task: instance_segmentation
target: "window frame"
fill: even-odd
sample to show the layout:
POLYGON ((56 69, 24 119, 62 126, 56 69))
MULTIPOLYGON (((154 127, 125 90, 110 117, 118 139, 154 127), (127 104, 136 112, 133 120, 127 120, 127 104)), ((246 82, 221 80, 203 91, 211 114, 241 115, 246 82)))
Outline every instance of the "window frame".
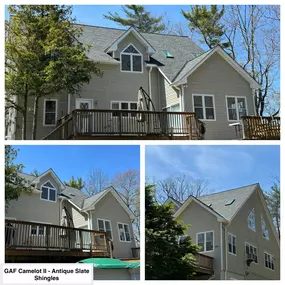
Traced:
POLYGON ((107 237, 108 238, 112 241, 113 241, 113 237, 112 224, 110 220, 99 218, 97 218, 97 223, 98 231, 100 231, 99 226, 99 220, 103 221, 104 227, 104 232, 106 233, 107 237), (109 237, 106 230, 106 225, 105 223, 106 221, 110 223, 110 227, 111 235, 112 238, 109 237))
POLYGON ((40 193, 40 198, 41 200, 55 203, 57 202, 57 194, 58 190, 54 187, 53 183, 49 180, 47 181, 46 181, 41 185, 40 189, 41 195, 40 193), (48 199, 46 199, 42 198, 42 187, 44 187, 48 189, 48 199), (55 201, 51 200, 50 199, 50 190, 49 192, 50 188, 51 190, 55 190, 55 201), (48 186, 43 186, 49 182, 53 187, 54 188, 52 188, 48 186))
POLYGON ((274 256, 265 251, 264 252, 264 267, 272 271, 275 271, 275 261, 274 256), (273 263, 273 265, 274 269, 271 268, 266 266, 266 262, 265 255, 269 255, 267 256, 271 258, 271 263, 273 263))
POLYGON ((263 238, 269 241, 269 232, 265 221, 261 213, 261 224, 262 234, 263 238), (267 237, 265 237, 263 233, 264 233, 263 224, 264 222, 265 229, 267 232, 267 237))
MULTIPOLYGON (((136 102, 138 101, 110 101, 110 110, 115 111, 117 110, 125 112, 132 111, 137 111, 137 108, 135 109, 121 109, 121 104, 124 103, 128 103, 128 108, 132 107, 131 106, 131 104, 136 104, 136 107, 138 102, 136 102), (112 104, 114 103, 118 103, 119 105, 119 109, 112 109, 112 104)), ((121 116, 121 118, 128 118, 128 119, 132 118, 136 119, 137 116, 132 117, 130 113, 128 113, 128 116, 121 116)), ((119 118, 119 116, 113 116, 113 113, 111 113, 111 117, 114 118, 119 118)))
POLYGON ((58 112, 58 99, 49 98, 51 99, 49 99, 45 98, 44 101, 43 116, 43 126, 48 127, 56 126, 57 122, 58 112), (45 120, 46 110, 46 102, 48 101, 52 101, 56 102, 55 107, 56 105, 55 110, 55 124, 46 124, 45 120))
POLYGON ((117 226, 118 232, 119 241, 122 242, 131 243, 131 235, 130 228, 129 224, 124 223, 120 222, 117 222, 117 226), (122 240, 121 239, 120 233, 119 224, 123 226, 125 240, 124 241, 122 240), (126 225, 128 227, 130 239, 128 242, 126 239, 126 234, 124 226, 126 225))
POLYGON ((247 219, 248 228, 253 231, 256 232, 256 219, 255 212, 255 208, 253 208, 250 212, 247 219), (252 214, 254 214, 254 229, 250 227, 249 226, 249 219, 252 214))
POLYGON ((228 122, 237 122, 241 120, 241 117, 240 119, 237 106, 237 102, 238 98, 243 98, 245 101, 246 113, 246 117, 248 114, 247 97, 245 96, 235 96, 227 95, 225 96, 226 100, 225 101, 226 105, 226 109, 228 122), (234 98, 235 100, 236 109, 237 115, 237 119, 235 120, 230 119, 229 116, 229 112, 228 103, 227 99, 229 98, 234 98))
POLYGON ((257 247, 252 244, 248 243, 250 242, 245 242, 245 255, 246 253, 246 247, 248 244, 249 248, 252 247, 256 249, 256 252, 257 262, 253 262, 256 264, 260 263, 257 261, 259 260, 258 255, 258 251, 257 247))
POLYGON ((142 74, 143 72, 143 56, 140 51, 138 50, 134 44, 131 43, 123 49, 120 53, 120 72, 133 73, 137 73, 142 74), (141 58, 141 71, 133 71, 133 56, 140 56, 141 58), (122 59, 122 55, 129 55, 130 57, 130 66, 131 70, 123 70, 122 67, 123 64, 122 59), (130 47, 130 46, 134 46, 132 47, 139 53, 125 53, 124 51, 130 47))
POLYGON ((214 234, 214 230, 209 230, 211 231, 200 232, 196 233, 196 243, 198 247, 198 235, 200 234, 204 234, 204 251, 199 251, 199 253, 204 253, 213 252, 215 249, 215 245, 214 241, 215 239, 214 234), (207 244, 206 238, 206 234, 212 232, 213 234, 213 248, 212 250, 208 250, 207 252, 206 248, 206 242, 207 244))
MULTIPOLYGON (((195 114, 195 109, 194 98, 195 96, 199 96, 202 97, 202 105, 203 115, 203 119, 199 119, 199 120, 204 121, 215 121, 217 120, 216 115, 215 101, 215 97, 214 94, 201 94, 193 93, 192 96, 192 101, 193 111, 195 114), (212 97, 213 103, 213 105, 214 119, 206 119, 206 112, 205 101, 205 97, 212 97)), ((197 107, 200 108, 202 107, 197 107)), ((209 108, 208 106, 207 108, 209 108)))
POLYGON ((232 247, 233 250, 233 238, 235 238, 235 254, 234 252, 230 252, 229 249, 229 240, 227 240, 228 248, 228 253, 232 255, 237 256, 237 247, 236 240, 237 240, 235 235, 232 234, 228 232, 228 239, 230 235, 231 236, 231 240, 230 240, 232 247))

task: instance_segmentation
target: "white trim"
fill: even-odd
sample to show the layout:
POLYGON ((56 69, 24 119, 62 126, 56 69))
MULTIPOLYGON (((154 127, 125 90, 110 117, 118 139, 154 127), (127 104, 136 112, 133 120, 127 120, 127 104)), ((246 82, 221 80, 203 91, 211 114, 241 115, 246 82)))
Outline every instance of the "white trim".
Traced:
POLYGON ((240 118, 239 117, 238 108, 237 104, 237 100, 238 98, 242 98, 245 99, 246 115, 247 117, 248 113, 248 109, 247 100, 246 96, 237 96, 231 95, 227 95, 225 96, 226 100, 226 106, 227 116, 228 122, 238 122, 242 119, 240 118), (229 117, 228 103, 227 99, 229 98, 233 98, 235 99, 235 103, 237 115, 237 119, 235 120, 230 120, 229 117))
POLYGON ((143 60, 143 56, 139 50, 139 49, 136 48, 134 44, 130 43, 122 52, 121 50, 120 57, 120 72, 133 73, 137 73, 142 74, 144 69, 143 60), (133 56, 140 56, 141 58, 141 71, 134 71, 133 68, 133 56), (122 55, 129 55, 130 57, 130 70, 123 70, 122 67, 123 63, 122 59, 122 55), (136 50, 139 53, 126 53, 124 52, 129 46, 133 46, 136 50))
POLYGON ((220 246, 221 262, 221 268, 222 272, 224 270, 223 257, 223 224, 224 223, 220 222, 220 246))
MULTIPOLYGON (((149 96, 152 102, 152 84, 151 75, 153 67, 154 66, 150 66, 149 71, 149 96)), ((152 111, 152 104, 150 104, 150 111, 152 111)))
POLYGON ((131 33, 135 34, 134 35, 138 40, 141 43, 146 47, 148 55, 149 54, 154 54, 155 52, 154 48, 150 45, 147 41, 135 28, 131 27, 122 35, 106 50, 104 51, 107 53, 111 51, 116 51, 118 48, 118 44, 124 39, 131 33))
MULTIPOLYGON (((227 250, 228 248, 227 253, 232 255, 234 256, 237 256, 237 249, 236 236, 228 232, 227 240, 226 245, 227 243, 227 250), (230 236, 235 238, 235 241, 236 253, 235 253, 229 251, 228 243, 229 245, 228 237, 230 236)), ((233 247, 233 239, 231 239, 232 245, 233 247)))
MULTIPOLYGON (((215 98, 214 94, 201 94, 193 93, 192 96, 192 102, 193 112, 195 112, 194 97, 195 96, 201 96, 202 98, 202 103, 203 115, 203 119, 199 119, 199 120, 204 121, 216 121, 216 117, 215 102, 215 98), (213 103, 214 115, 214 119, 206 119, 206 110, 205 101, 205 97, 212 97, 213 103)), ((208 107, 206 108, 210 108, 212 107, 208 107)), ((201 107, 196 107, 199 108, 201 107)))
POLYGON ((190 196, 177 211, 174 215, 174 218, 177 218, 188 206, 192 201, 196 202, 199 205, 206 210, 212 214, 217 217, 217 221, 219 222, 223 222, 227 223, 229 221, 227 220, 217 213, 210 208, 208 207, 203 203, 194 197, 192 196, 190 196))
POLYGON ((264 262, 264 267, 268 269, 272 271, 275 271, 275 259, 273 255, 265 251, 264 252, 264 256, 263 254, 264 262), (266 267, 265 260, 265 254, 269 255, 271 257, 274 268, 274 269, 267 267, 266 267))
MULTIPOLYGON (((225 267, 224 280, 227 280, 228 266, 228 254, 225 254, 225 263, 226 263, 225 267)), ((225 228, 225 234, 224 238, 225 236, 225 242, 227 238, 228 231, 227 229, 228 227, 228 225, 226 225, 225 228)), ((226 241, 225 243, 225 252, 227 252, 227 243, 226 241)))
POLYGON ((110 229, 112 238, 109 240, 112 240, 113 242, 114 236, 113 238, 112 224, 110 220, 99 218, 97 218, 97 225, 98 231, 100 231, 99 226, 99 220, 103 221, 104 227, 104 233, 105 231, 108 238, 109 238, 106 231, 106 227, 105 222, 109 222, 110 226, 110 229))
POLYGON ((181 99, 182 105, 182 112, 185 112, 185 92, 184 87, 185 89, 184 85, 181 85, 181 95, 182 99, 181 97, 182 101, 181 99))
POLYGON ((44 99, 43 117, 43 126, 48 127, 56 126, 57 122, 58 112, 58 99, 54 99, 50 98, 51 99, 44 99), (46 102, 48 101, 54 101, 56 102, 55 119, 55 123, 53 124, 46 124, 45 121, 46 106, 46 102))
POLYGON ((211 231, 200 232, 196 233, 196 244, 198 247, 198 235, 200 234, 204 234, 204 251, 199 251, 199 253, 203 253, 201 254, 206 253, 213 252, 215 250, 215 246, 214 239, 215 241, 214 234, 214 230, 209 230, 211 231), (208 251, 206 249, 206 234, 209 233, 212 232, 213 234, 213 249, 208 251))
POLYGON ((40 200, 56 203, 57 203, 58 195, 58 191, 50 180, 46 181, 40 186, 40 200), (48 189, 48 198, 48 199, 45 199, 42 198, 42 188, 44 187, 48 189), (50 192, 49 190, 54 190, 55 192, 55 201, 49 199, 49 198, 50 198, 50 192), (53 187, 54 188, 47 186, 44 185, 48 183, 50 183, 53 187))
POLYGON ((199 62, 187 73, 183 77, 183 78, 178 81, 174 82, 173 84, 177 85, 186 84, 187 82, 187 78, 197 69, 209 58, 214 54, 217 52, 220 56, 238 72, 250 85, 250 88, 254 89, 252 88, 258 89, 262 87, 238 64, 231 56, 230 56, 219 46, 217 46, 209 52, 210 53, 206 56, 199 62))
POLYGON ((245 255, 246 253, 246 245, 248 245, 255 248, 256 250, 257 262, 253 262, 256 264, 260 264, 259 263, 258 248, 254 245, 246 241, 245 242, 245 255))
POLYGON ((131 243, 131 235, 130 228, 129 224, 123 223, 121 222, 117 222, 117 226, 119 241, 122 242, 127 243, 131 243), (123 226, 125 241, 123 241, 121 240, 120 235, 119 224, 123 225, 123 226), (130 241, 127 241, 126 239, 126 235, 124 225, 127 225, 128 227, 130 239, 130 241))
POLYGON ((171 85, 172 83, 168 78, 162 71, 158 66, 157 68, 162 75, 169 84, 171 85))
POLYGON ((77 105, 81 102, 85 102, 83 101, 91 103, 91 108, 89 109, 93 109, 94 104, 93 106, 93 104, 94 100, 90 98, 75 98, 75 109, 77 109, 77 105))

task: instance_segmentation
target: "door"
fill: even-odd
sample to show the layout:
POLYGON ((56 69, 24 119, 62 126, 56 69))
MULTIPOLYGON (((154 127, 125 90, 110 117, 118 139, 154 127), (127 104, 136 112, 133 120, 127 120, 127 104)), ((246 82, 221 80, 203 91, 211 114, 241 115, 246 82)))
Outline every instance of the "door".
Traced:
MULTIPOLYGON (((93 123, 94 115, 92 112, 79 112, 77 113, 78 131, 82 134, 92 134, 93 130, 94 122, 93 123)), ((93 109, 93 99, 76 98, 76 109, 85 110, 93 109)))

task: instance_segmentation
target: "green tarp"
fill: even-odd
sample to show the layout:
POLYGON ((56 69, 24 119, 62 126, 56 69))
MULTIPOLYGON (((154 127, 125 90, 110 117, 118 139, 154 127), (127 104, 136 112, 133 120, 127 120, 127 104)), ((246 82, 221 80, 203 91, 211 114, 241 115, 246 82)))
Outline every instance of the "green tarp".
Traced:
POLYGON ((94 264, 92 265, 96 268, 107 269, 122 269, 135 268, 139 268, 140 266, 140 262, 133 262, 123 261, 118 259, 104 258, 88 258, 90 259, 85 259, 78 262, 79 263, 94 264))

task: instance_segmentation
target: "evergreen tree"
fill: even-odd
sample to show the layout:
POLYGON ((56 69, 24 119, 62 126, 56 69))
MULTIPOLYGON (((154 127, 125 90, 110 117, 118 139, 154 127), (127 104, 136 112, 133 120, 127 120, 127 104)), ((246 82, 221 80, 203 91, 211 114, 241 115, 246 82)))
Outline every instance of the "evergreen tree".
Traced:
POLYGON ((6 23, 5 60, 5 84, 6 106, 16 109, 22 116, 22 139, 26 139, 27 121, 28 112, 31 108, 27 104, 33 102, 33 110, 32 139, 36 138, 38 108, 38 103, 40 98, 63 93, 75 94, 79 93, 83 84, 89 82, 93 74, 101 75, 100 71, 97 67, 96 63, 88 59, 86 55, 90 47, 85 46, 77 40, 81 33, 81 29, 77 26, 73 24, 74 20, 72 17, 72 7, 64 5, 12 5, 8 7, 10 18, 6 23), (14 100, 17 95, 17 101, 14 100))
POLYGON ((136 28, 139 32, 148 33, 159 33, 165 30, 165 26, 162 22, 163 17, 162 16, 158 17, 152 17, 150 13, 146 11, 144 6, 140 5, 126 5, 121 7, 123 8, 122 9, 125 14, 125 18, 120 17, 118 13, 114 13, 114 14, 110 12, 109 11, 107 15, 104 15, 105 18, 113 21, 123 26, 130 26, 136 28))
POLYGON ((82 179, 83 178, 79 178, 79 176, 76 180, 73 175, 72 177, 69 181, 65 181, 64 184, 67 186, 69 186, 77 189, 81 191, 85 186, 85 184, 82 179))
POLYGON ((181 11, 182 15, 189 21, 189 28, 193 31, 197 31, 201 34, 203 38, 203 42, 208 45, 209 48, 212 48, 219 44, 224 48, 227 48, 230 44, 227 42, 222 43, 222 38, 225 32, 225 27, 219 22, 223 16, 225 12, 224 6, 219 12, 217 5, 211 5, 210 9, 208 10, 206 5, 192 5, 190 12, 181 11))
POLYGON ((266 193, 265 192, 265 197, 269 211, 271 215, 276 228, 277 233, 280 240, 280 185, 279 180, 278 182, 274 182, 274 183, 270 190, 266 193))
POLYGON ((16 159, 18 154, 18 150, 9 145, 6 145, 5 148, 5 197, 6 207, 8 207, 11 200, 17 200, 21 194, 21 193, 25 192, 26 193, 30 193, 32 189, 28 186, 27 181, 18 173, 22 172, 24 166, 20 163, 15 163, 15 159, 16 159))
POLYGON ((194 256, 199 248, 191 243, 191 238, 184 235, 187 227, 174 220, 170 205, 160 205, 155 202, 154 194, 151 186, 147 186, 145 189, 146 198, 145 203, 146 210, 145 217, 145 258, 146 270, 145 272, 147 280, 188 280, 192 278, 195 273, 195 264, 196 260, 194 256), (181 236, 185 237, 179 241, 181 236))

